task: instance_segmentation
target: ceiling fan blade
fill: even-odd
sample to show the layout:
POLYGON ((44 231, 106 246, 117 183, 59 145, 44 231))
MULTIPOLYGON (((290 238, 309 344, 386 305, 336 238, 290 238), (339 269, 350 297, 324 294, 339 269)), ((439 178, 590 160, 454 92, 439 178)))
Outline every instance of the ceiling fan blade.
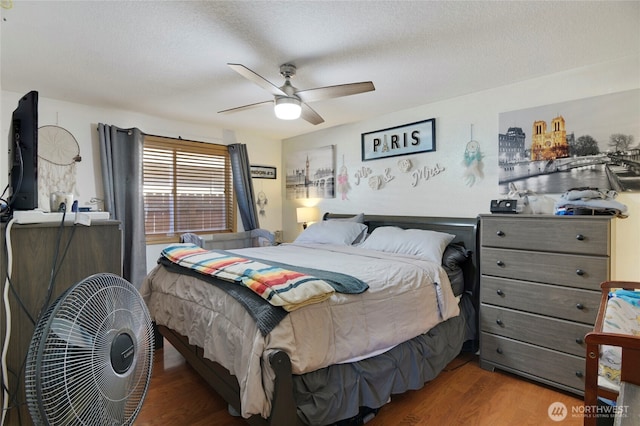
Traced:
POLYGON ((311 102, 346 96, 362 93, 375 90, 374 84, 370 81, 363 82, 344 84, 339 85, 322 87, 313 89, 299 91, 294 94, 304 102, 311 102))
POLYGON ((284 91, 258 74, 243 65, 239 64, 228 63, 227 65, 232 69, 244 77, 258 85, 270 93, 275 96, 288 96, 284 91))
POLYGON ((273 105, 273 100, 268 100, 270 101, 265 101, 247 105, 242 106, 224 110, 220 111, 217 112, 219 113, 226 113, 242 111, 262 106, 269 104, 273 105))
POLYGON ((314 125, 316 125, 324 122, 324 119, 315 111, 305 103, 301 101, 301 118, 314 125))

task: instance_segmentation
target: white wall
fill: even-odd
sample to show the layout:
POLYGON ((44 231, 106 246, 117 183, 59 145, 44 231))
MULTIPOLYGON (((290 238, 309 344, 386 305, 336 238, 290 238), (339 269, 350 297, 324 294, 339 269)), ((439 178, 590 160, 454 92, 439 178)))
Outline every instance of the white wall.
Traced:
MULTIPOLYGON (((351 188, 346 201, 340 198, 309 200, 284 200, 283 221, 286 241, 294 239, 302 229, 295 220, 295 208, 302 205, 317 205, 322 212, 441 216, 473 217, 482 213, 489 213, 490 199, 502 198, 498 192, 498 129, 500 113, 640 88, 640 56, 633 56, 616 61, 542 77, 434 103, 369 120, 324 130, 283 141, 283 167, 289 152, 330 145, 336 145, 336 165, 338 169, 344 163, 348 169, 351 188), (419 154, 362 162, 360 134, 422 120, 436 118, 436 152, 419 154), (469 187, 464 183, 462 161, 466 144, 471 138, 471 126, 473 126, 473 139, 479 141, 483 155, 485 178, 480 182, 469 187), (363 166, 371 168, 374 174, 382 174, 385 168, 392 168, 395 178, 377 191, 370 189, 364 181, 356 186, 354 173, 363 166), (422 180, 413 188, 411 174, 399 173, 396 163, 401 158, 410 158, 416 170, 439 165, 444 171, 428 180, 422 180)), ((629 219, 615 219, 612 271, 614 279, 640 280, 640 251, 636 248, 640 237, 640 193, 626 193, 616 199, 627 205, 630 213, 629 219)), ((468 72, 474 72, 471 63, 468 72)))
MULTIPOLYGON (((281 160, 281 141, 268 139, 252 134, 239 131, 233 132, 214 127, 169 120, 128 111, 101 108, 71 103, 43 97, 40 93, 39 104, 39 126, 48 125, 59 125, 73 134, 79 145, 82 159, 77 168, 77 197, 80 206, 89 205, 89 200, 93 197, 103 198, 103 194, 97 128, 98 123, 112 124, 122 128, 138 127, 147 134, 200 141, 226 144, 234 142, 246 143, 251 163, 274 166, 278 169, 278 180, 254 179, 255 189, 264 191, 268 198, 269 204, 266 209, 267 214, 260 217, 260 226, 273 231, 282 229, 281 213, 282 209, 280 190, 281 160)), ((16 107, 19 99, 25 93, 2 91, 0 105, 2 117, 0 121, 2 138, 0 154, 0 184, 3 189, 8 183, 8 144, 11 113, 16 107)), ((148 246, 148 268, 155 263, 161 246, 148 246)), ((242 224, 238 215, 238 229, 242 231, 242 224)))

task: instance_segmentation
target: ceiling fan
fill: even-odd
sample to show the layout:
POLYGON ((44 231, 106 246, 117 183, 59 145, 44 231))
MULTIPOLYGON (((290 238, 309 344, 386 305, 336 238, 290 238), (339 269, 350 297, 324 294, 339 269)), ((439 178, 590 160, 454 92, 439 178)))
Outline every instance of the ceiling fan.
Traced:
POLYGON ((306 103, 357 94, 375 90, 374 84, 370 81, 328 86, 305 90, 300 90, 293 86, 290 81, 297 71, 294 64, 284 64, 280 66, 280 74, 284 77, 285 81, 283 85, 279 87, 270 82, 244 65, 228 63, 229 67, 241 75, 269 92, 274 96, 274 100, 265 101, 220 111, 219 113, 236 112, 273 103, 276 117, 286 120, 301 118, 314 125, 324 122, 323 118, 306 103))

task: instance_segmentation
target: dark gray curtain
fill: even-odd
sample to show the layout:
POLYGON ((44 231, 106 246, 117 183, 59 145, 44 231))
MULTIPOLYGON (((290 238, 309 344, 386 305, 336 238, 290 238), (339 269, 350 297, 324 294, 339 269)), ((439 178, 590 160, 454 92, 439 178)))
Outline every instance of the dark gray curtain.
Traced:
POLYGON ((99 124, 98 128, 104 189, 104 204, 105 210, 110 212, 112 219, 121 221, 123 236, 123 277, 139 289, 147 272, 146 259, 146 248, 144 214, 143 183, 143 134, 138 128, 126 129, 121 129, 114 126, 99 124))
POLYGON ((230 154, 231 168, 232 168, 234 189, 243 225, 245 232, 259 228, 259 223, 254 194, 250 170, 250 164, 247 151, 245 144, 234 143, 227 146, 230 154))

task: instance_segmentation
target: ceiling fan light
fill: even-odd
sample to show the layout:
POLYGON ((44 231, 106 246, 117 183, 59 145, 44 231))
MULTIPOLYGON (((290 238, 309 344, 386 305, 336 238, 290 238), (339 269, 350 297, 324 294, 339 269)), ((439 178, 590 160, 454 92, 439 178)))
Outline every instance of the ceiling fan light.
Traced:
POLYGON ((276 117, 283 120, 293 120, 299 118, 301 114, 301 109, 300 100, 293 97, 278 97, 275 101, 275 105, 274 110, 276 117))

